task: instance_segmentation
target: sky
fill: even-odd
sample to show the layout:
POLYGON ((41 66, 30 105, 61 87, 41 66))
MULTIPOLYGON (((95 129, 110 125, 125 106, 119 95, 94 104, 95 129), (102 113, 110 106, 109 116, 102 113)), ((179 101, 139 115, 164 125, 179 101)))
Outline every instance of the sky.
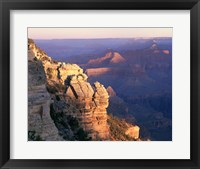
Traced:
POLYGON ((103 38, 140 38, 159 37, 172 37, 172 33, 173 29, 171 28, 28 28, 28 38, 35 39, 82 39, 103 38))

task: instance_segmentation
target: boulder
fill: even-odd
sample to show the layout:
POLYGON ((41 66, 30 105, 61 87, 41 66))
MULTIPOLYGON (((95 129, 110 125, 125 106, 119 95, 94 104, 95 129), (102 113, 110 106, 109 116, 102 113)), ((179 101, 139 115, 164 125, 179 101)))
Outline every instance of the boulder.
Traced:
POLYGON ((132 138, 137 139, 139 139, 139 132, 140 128, 138 126, 134 126, 129 128, 128 128, 126 132, 124 133, 127 135, 132 138))

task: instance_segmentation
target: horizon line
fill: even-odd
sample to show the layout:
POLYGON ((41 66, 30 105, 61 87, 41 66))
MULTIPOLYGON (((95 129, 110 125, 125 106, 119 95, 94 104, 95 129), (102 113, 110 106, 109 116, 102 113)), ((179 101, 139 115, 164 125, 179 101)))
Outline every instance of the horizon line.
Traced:
POLYGON ((32 38, 28 37, 28 39, 39 40, 87 40, 102 39, 151 39, 166 38, 172 38, 170 35, 169 37, 167 36, 163 37, 123 37, 119 38, 121 37, 113 38, 57 38, 49 39, 43 38, 45 39, 32 38))

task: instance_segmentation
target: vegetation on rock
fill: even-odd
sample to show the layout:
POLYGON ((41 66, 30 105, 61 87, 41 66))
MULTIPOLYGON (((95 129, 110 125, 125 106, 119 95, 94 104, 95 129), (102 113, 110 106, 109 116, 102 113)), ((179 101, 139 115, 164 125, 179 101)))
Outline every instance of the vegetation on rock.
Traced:
POLYGON ((46 141, 39 136, 41 135, 36 134, 36 131, 28 131, 28 140, 31 141, 46 141))
POLYGON ((109 114, 108 119, 108 123, 110 126, 110 131, 111 139, 117 141, 135 141, 139 139, 140 138, 135 139, 135 138, 130 136, 126 134, 126 131, 131 127, 132 127, 134 126, 130 124, 125 121, 125 119, 119 119, 118 117, 114 116, 111 114, 109 114))
POLYGON ((88 141, 92 139, 87 135, 89 134, 82 129, 84 128, 81 128, 77 119, 77 118, 67 114, 63 112, 55 112, 52 103, 50 109, 51 116, 54 121, 55 124, 59 131, 59 133, 63 138, 64 140, 71 141, 88 141))

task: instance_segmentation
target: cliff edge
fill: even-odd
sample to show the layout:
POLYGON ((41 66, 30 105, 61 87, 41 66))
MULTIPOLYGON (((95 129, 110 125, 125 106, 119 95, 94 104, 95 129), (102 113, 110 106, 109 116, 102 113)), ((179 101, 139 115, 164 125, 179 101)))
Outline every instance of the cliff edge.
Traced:
POLYGON ((109 103, 109 96, 104 86, 98 82, 91 85, 87 80, 88 77, 78 65, 61 62, 57 62, 50 57, 43 51, 39 48, 36 45, 33 41, 29 39, 28 44, 28 49, 29 89, 28 94, 29 92, 29 130, 34 131, 35 135, 40 137, 45 140, 59 140, 61 135, 66 140, 76 140, 80 139, 80 132, 84 134, 84 139, 86 138, 94 140, 109 140, 110 136, 109 131, 109 126, 107 122, 107 113, 106 109, 109 103), (78 124, 76 130, 71 123, 76 121, 78 124))

